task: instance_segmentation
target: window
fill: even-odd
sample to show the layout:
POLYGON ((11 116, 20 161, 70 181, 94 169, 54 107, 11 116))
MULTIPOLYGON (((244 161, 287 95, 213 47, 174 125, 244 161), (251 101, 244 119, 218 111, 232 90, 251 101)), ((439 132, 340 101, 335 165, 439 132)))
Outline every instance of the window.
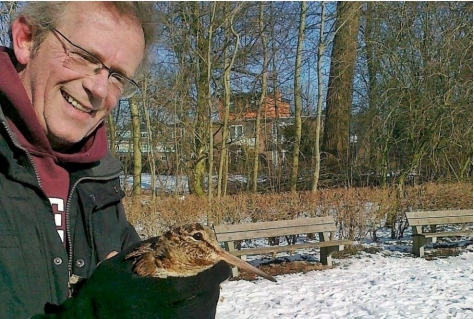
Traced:
POLYGON ((234 140, 238 139, 243 136, 243 126, 241 125, 231 125, 230 128, 230 139, 233 140, 234 140))
POLYGON ((141 151, 145 153, 147 153, 151 151, 150 145, 147 143, 145 143, 141 145, 141 151))
POLYGON ((177 127, 171 131, 171 138, 173 139, 178 138, 182 138, 184 135, 184 128, 180 127, 177 127))
POLYGON ((278 134, 278 126, 276 122, 273 122, 271 127, 272 129, 272 134, 275 138, 278 134))

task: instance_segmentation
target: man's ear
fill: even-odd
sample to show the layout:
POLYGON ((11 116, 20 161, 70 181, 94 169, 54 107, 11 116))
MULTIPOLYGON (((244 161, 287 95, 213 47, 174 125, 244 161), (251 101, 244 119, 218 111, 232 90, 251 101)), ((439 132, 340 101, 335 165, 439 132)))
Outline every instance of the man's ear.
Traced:
POLYGON ((28 64, 32 53, 33 43, 33 37, 32 26, 28 24, 25 18, 21 17, 12 22, 11 26, 12 38, 12 44, 17 61, 21 64, 24 65, 28 64))

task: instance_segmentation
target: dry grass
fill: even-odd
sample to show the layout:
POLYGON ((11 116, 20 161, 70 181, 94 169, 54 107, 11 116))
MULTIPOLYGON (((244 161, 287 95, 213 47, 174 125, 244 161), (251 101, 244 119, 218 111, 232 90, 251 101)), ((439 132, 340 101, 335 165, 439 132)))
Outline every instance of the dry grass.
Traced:
MULTIPOLYGON (((332 267, 324 265, 320 263, 303 261, 293 261, 291 262, 273 263, 266 265, 258 266, 259 269, 270 275, 275 276, 285 274, 302 273, 306 273, 310 271, 323 270, 327 269, 332 267)), ((253 281, 258 279, 259 277, 255 274, 244 271, 239 271, 239 276, 231 278, 230 281, 241 280, 253 281)))
POLYGON ((142 234, 146 237, 155 236, 166 230, 171 226, 193 222, 233 224, 247 222, 282 220, 292 219, 305 216, 309 217, 334 215, 338 226, 340 237, 351 239, 364 236, 386 224, 393 224, 403 218, 405 212, 415 210, 463 209, 472 208, 472 199, 473 185, 469 183, 459 184, 428 184, 412 187, 407 187, 401 191, 395 188, 382 189, 372 188, 324 189, 314 193, 306 192, 294 194, 286 193, 264 194, 252 194, 242 193, 215 199, 209 204, 207 197, 187 196, 183 199, 171 196, 161 197, 154 199, 150 196, 142 196, 138 198, 125 197, 124 202, 129 220, 133 225, 142 227, 142 234))

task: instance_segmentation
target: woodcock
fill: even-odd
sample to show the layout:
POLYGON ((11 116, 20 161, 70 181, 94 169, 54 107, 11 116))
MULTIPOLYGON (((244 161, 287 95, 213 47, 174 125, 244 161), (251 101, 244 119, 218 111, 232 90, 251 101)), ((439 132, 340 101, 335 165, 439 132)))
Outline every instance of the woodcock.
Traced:
POLYGON ((134 259, 133 267, 135 273, 141 276, 149 276, 162 278, 171 277, 186 277, 193 276, 211 267, 220 261, 224 261, 239 268, 256 274, 271 281, 276 282, 275 278, 258 269, 237 257, 232 255, 220 247, 211 229, 198 223, 182 226, 172 229, 161 236, 155 241, 143 243, 125 257, 128 259, 134 259))

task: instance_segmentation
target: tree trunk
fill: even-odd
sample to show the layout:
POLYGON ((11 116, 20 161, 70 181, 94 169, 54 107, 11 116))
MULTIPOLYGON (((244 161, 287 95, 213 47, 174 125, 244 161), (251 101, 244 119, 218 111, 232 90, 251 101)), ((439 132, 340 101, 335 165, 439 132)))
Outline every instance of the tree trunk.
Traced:
POLYGON ((353 79, 355 67, 357 48, 357 39, 359 28, 359 20, 360 2, 338 2, 337 7, 337 13, 335 26, 336 30, 331 57, 331 64, 327 97, 325 124, 322 149, 328 156, 328 169, 335 174, 344 174, 348 166, 350 122, 353 87, 353 79))
POLYGON ((206 159, 208 158, 209 144, 208 134, 209 130, 208 107, 209 84, 208 81, 207 68, 208 42, 205 35, 201 21, 201 12, 200 7, 201 3, 196 3, 192 2, 188 4, 192 7, 191 28, 196 39, 197 51, 193 67, 196 74, 196 87, 197 103, 193 119, 194 141, 194 152, 191 166, 192 172, 189 180, 190 192, 200 196, 206 194, 203 187, 206 170, 206 159))
POLYGON ((148 77, 144 77, 142 84, 142 94, 143 112, 145 120, 147 131, 147 159, 149 164, 151 179, 151 185, 152 197, 155 198, 156 194, 156 176, 155 161, 155 157, 154 138, 152 134, 152 129, 149 111, 147 103, 148 103, 147 98, 147 93, 148 77))
POLYGON ((141 141, 140 142, 141 133, 139 111, 138 102, 136 98, 130 98, 129 102, 132 124, 133 155, 133 178, 132 195, 137 196, 141 194, 141 178, 142 164, 141 141))
POLYGON ((293 148, 293 153, 292 168, 290 182, 290 191, 295 194, 297 190, 297 182, 299 162, 300 145, 302 124, 301 121, 302 106, 301 89, 301 72, 303 49, 304 45, 305 29, 306 7, 306 1, 301 1, 300 17, 300 21, 298 33, 298 38, 295 65, 294 90, 295 106, 295 140, 293 148))
POLYGON ((252 192, 255 193, 257 192, 257 187, 259 164, 259 148, 261 136, 261 121, 263 105, 265 100, 267 88, 267 81, 268 59, 267 40, 265 32, 264 17, 264 5, 261 1, 260 6, 260 13, 259 18, 260 36, 262 41, 263 59, 261 87, 261 93, 259 101, 259 107, 257 113, 255 128, 255 149, 253 161, 252 178, 252 192))
MULTIPOLYGON (((223 124, 223 129, 219 167, 217 191, 217 197, 219 197, 226 194, 227 190, 228 162, 228 149, 227 145, 228 131, 228 127, 231 97, 230 78, 230 73, 234 63, 238 50, 240 42, 240 35, 234 30, 233 21, 236 11, 234 10, 226 20, 226 42, 230 43, 232 37, 235 37, 235 42, 232 56, 229 55, 229 46, 226 46, 224 50, 224 75, 223 79, 224 89, 224 101, 223 124), (225 187, 221 187, 223 183, 225 187)), ((227 2, 225 8, 225 16, 227 17, 229 10, 229 2, 227 2)))
POLYGON ((321 19, 319 40, 317 58, 318 89, 317 104, 317 114, 315 134, 314 144, 315 160, 315 164, 313 178, 312 189, 312 193, 316 193, 318 187, 320 175, 320 165, 321 161, 320 146, 321 117, 322 113, 322 60, 325 49, 324 31, 325 21, 325 3, 321 1, 321 19))
POLYGON ((107 131, 109 136, 110 141, 109 148, 111 152, 112 156, 116 157, 117 149, 117 141, 116 124, 113 117, 112 113, 110 113, 107 117, 106 123, 107 127, 107 131))
POLYGON ((210 15, 210 22, 208 32, 208 44, 206 61, 207 69, 207 80, 208 88, 207 92, 208 116, 208 144, 209 142, 208 151, 208 201, 209 205, 208 216, 208 223, 212 224, 213 220, 212 211, 213 187, 213 168, 214 164, 213 147, 214 143, 213 130, 213 108, 211 92, 211 83, 212 61, 211 57, 213 32, 215 11, 216 9, 216 4, 215 0, 212 4, 212 7, 210 15))

